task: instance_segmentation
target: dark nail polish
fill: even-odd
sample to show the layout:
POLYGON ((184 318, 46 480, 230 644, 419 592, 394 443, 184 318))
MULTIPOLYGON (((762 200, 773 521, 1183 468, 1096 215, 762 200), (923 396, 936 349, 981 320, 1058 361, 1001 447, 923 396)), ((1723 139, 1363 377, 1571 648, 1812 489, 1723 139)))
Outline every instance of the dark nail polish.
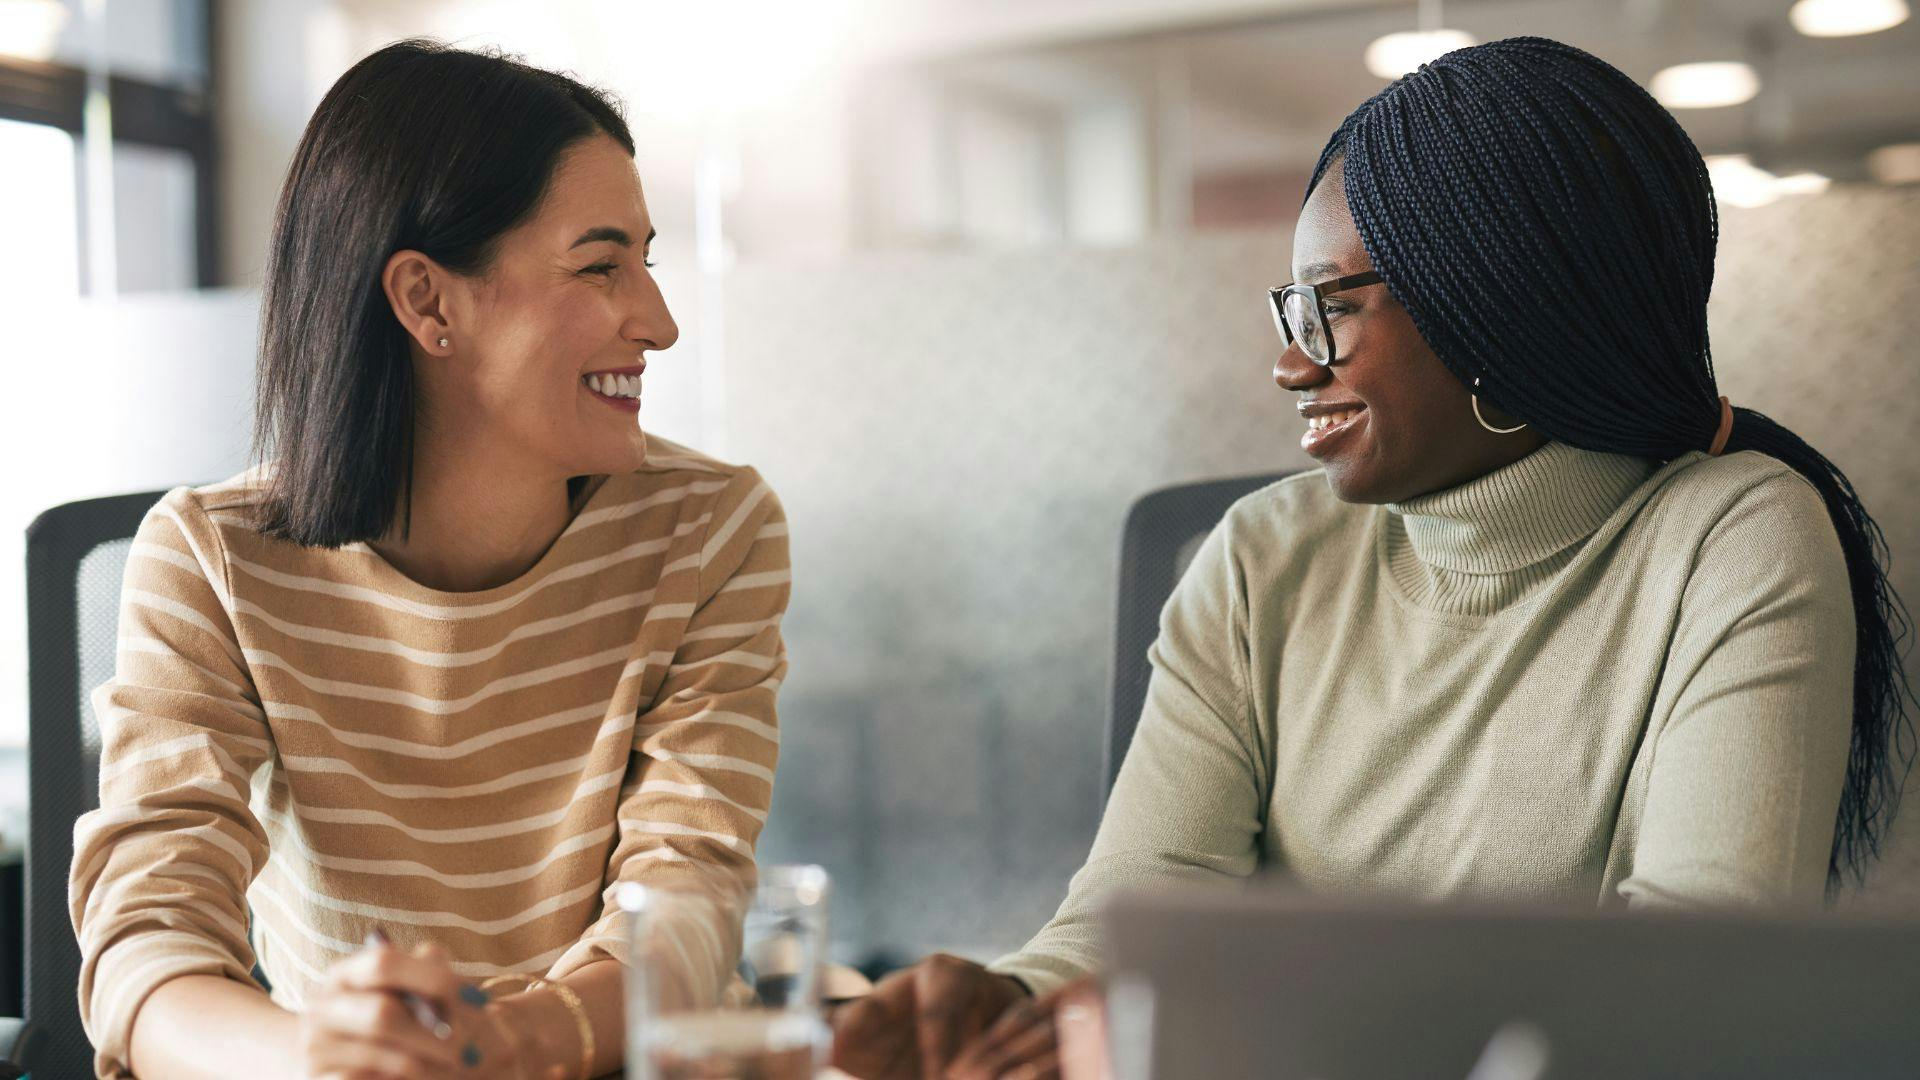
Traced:
POLYGON ((469 1042, 463 1046, 461 1053, 461 1061, 464 1066, 470 1068, 477 1067, 482 1059, 480 1050, 476 1044, 469 1042))
POLYGON ((463 985, 459 992, 461 999, 467 1003, 476 1007, 484 1006, 490 1002, 490 995, 484 990, 474 985, 463 985))

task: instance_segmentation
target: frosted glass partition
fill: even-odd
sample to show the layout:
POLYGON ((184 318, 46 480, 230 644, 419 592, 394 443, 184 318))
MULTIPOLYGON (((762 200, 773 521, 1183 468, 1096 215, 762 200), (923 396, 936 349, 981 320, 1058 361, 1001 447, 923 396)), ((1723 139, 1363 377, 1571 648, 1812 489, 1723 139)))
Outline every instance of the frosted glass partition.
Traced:
POLYGON ((983 956, 1017 943, 1053 910, 1096 822, 1120 523, 1132 499, 1149 488, 1185 479, 1304 466, 1295 418, 1269 377, 1276 341, 1263 290, 1287 280, 1287 236, 1261 232, 1188 239, 1121 251, 1051 251, 1014 255, 887 255, 824 268, 741 268, 727 288, 727 453, 759 465, 790 512, 796 583, 788 631, 794 669, 782 693, 783 758, 765 858, 821 860, 835 873, 842 948, 947 949, 983 956))
MULTIPOLYGON (((1882 528, 1892 556, 1894 585, 1916 616, 1920 616, 1920 455, 1913 444, 1920 427, 1920 289, 1920 189, 1841 184, 1816 199, 1787 199, 1760 209, 1723 211, 1720 254, 1709 317, 1721 387, 1736 404, 1757 408, 1793 429, 1845 471, 1882 528)), ((1850 900, 1920 911, 1920 782, 1908 784, 1908 804, 1896 824, 1892 843, 1867 892, 1850 900)), ((1920 678, 1920 650, 1909 635, 1907 661, 1910 683, 1920 678)))

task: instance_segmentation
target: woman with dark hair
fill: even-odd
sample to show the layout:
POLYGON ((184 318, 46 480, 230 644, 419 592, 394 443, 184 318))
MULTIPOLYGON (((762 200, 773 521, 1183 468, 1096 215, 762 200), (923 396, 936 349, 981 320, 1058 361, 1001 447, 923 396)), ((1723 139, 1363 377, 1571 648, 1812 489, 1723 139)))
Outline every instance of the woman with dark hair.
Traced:
MULTIPOLYGON (((143 523, 128 560, 116 674, 93 698, 102 723, 101 807, 78 823, 71 909, 84 956, 79 996, 101 1076, 589 1077, 618 1068, 624 1039, 615 888, 627 881, 679 887, 750 877, 776 764, 775 693, 787 667, 779 628, 790 585, 781 506, 757 474, 645 436, 637 423, 646 353, 671 347, 678 333, 645 261, 653 235, 626 124, 604 93, 502 57, 407 41, 373 53, 340 78, 317 109, 296 152, 278 208, 262 317, 257 433, 264 465, 221 484, 169 492, 143 523)), ((736 924, 683 927, 672 993, 695 1004, 719 998, 739 947, 736 924)))
POLYGON ((1090 854, 1058 915, 1021 951, 987 968, 938 956, 892 978, 839 1020, 838 1057, 858 1076, 944 1076, 963 1043, 1006 1014, 962 1059, 957 1075, 1052 1075, 1052 1036, 1029 994, 1048 995, 1098 966, 1095 902, 1110 890, 1283 871, 1307 887, 1433 898, 1495 895, 1617 906, 1818 905, 1874 860, 1905 774, 1904 612, 1887 584, 1881 535, 1841 473, 1793 432, 1720 396, 1711 363, 1706 316, 1717 236, 1716 208, 1701 157, 1678 123, 1630 78, 1589 54, 1553 41, 1521 37, 1452 52, 1394 83, 1349 115, 1324 149, 1294 234, 1292 284, 1270 296, 1283 347, 1272 376, 1307 423, 1302 447, 1324 465, 1238 502, 1201 549, 1163 613, 1146 707, 1090 854))

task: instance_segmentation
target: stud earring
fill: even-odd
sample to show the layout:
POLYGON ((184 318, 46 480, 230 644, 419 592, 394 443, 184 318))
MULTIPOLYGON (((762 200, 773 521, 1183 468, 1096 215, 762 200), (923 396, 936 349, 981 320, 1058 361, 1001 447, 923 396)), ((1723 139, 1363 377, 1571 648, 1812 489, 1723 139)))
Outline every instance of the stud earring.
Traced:
POLYGON ((448 347, 450 343, 448 338, 443 336, 438 339, 438 346, 442 348, 448 347))

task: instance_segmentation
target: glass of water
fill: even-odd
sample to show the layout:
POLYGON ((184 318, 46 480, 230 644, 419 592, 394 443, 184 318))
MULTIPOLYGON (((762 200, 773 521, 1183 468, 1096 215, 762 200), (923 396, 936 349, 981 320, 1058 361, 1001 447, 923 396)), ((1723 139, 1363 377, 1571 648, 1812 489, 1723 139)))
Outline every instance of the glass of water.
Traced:
POLYGON ((778 866, 764 869, 754 889, 665 889, 628 885, 617 894, 628 923, 630 961, 627 976, 627 1080, 812 1080, 830 1048, 831 1032, 821 1013, 821 973, 828 941, 829 875, 819 866, 778 866), (714 947, 724 950, 719 993, 688 975, 714 947))

